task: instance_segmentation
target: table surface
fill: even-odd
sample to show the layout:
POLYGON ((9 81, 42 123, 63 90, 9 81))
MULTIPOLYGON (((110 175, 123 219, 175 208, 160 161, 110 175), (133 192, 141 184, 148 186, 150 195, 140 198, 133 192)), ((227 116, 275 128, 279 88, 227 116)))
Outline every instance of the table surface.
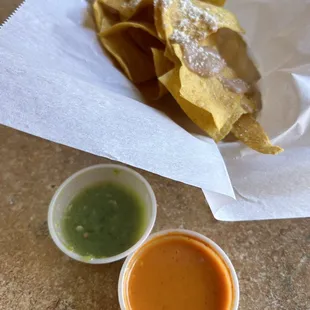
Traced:
MULTIPOLYGON (((37 138, 0 125, 0 246, 0 309, 11 310, 37 309, 42 310, 71 310, 102 309, 106 310, 119 309, 117 298, 117 281, 122 262, 106 265, 94 266, 76 262, 63 255, 56 247, 49 236, 46 221, 48 204, 55 190, 63 180, 79 169, 95 164, 111 162, 106 159, 37 138)), ((229 223, 216 221, 213 217, 200 190, 144 171, 140 171, 151 183, 158 200, 158 215, 154 231, 171 228, 185 228, 195 230, 206 235, 219 244, 230 257, 237 271, 241 291, 240 310, 282 309, 289 310, 303 310, 310 309, 310 219, 285 220, 229 223)), ((19 4, 21 0, 0 0, 0 24, 4 21, 19 4)))

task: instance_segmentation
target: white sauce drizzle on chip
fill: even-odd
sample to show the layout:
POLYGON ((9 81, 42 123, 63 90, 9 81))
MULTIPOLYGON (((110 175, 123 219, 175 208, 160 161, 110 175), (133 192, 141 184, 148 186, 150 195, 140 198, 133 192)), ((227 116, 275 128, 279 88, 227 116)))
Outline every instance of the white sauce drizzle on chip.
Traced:
POLYGON ((203 77, 208 77, 217 75, 223 70, 226 65, 225 61, 220 55, 217 50, 210 47, 204 46, 199 46, 197 42, 193 41, 192 38, 183 32, 176 29, 173 34, 170 38, 173 42, 179 44, 183 50, 183 58, 185 62, 187 67, 192 71, 203 77))

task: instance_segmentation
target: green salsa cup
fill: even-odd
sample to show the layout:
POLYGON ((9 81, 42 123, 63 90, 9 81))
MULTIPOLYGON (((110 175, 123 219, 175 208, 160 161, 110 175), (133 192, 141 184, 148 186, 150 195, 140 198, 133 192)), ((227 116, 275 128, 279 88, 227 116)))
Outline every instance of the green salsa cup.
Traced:
POLYGON ((62 184, 55 193, 50 203, 48 213, 48 224, 50 235, 59 249, 73 259, 90 264, 103 264, 118 261, 128 256, 140 247, 150 234, 155 223, 157 207, 154 193, 149 183, 137 172, 125 166, 112 164, 102 164, 89 167, 75 173, 62 184), (86 252, 93 247, 94 254, 86 252))

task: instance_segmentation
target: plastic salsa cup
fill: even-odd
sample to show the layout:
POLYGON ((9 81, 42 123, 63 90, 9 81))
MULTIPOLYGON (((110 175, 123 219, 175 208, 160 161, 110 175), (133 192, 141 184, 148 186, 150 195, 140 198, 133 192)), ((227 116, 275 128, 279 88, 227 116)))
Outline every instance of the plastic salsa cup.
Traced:
MULTIPOLYGON (((131 305, 129 295, 137 296, 141 306, 136 309, 141 309, 147 304, 147 300, 141 301, 142 295, 149 295, 156 304, 158 299, 163 296, 167 297, 166 291, 173 291, 172 304, 158 303, 156 308, 161 307, 169 309, 176 306, 175 299, 179 298, 183 302, 189 302, 189 307, 197 308, 191 303, 195 300, 193 297, 199 290, 197 281, 193 283, 187 282, 181 284, 182 275, 175 272, 179 270, 173 267, 177 260, 177 253, 172 252, 173 261, 169 261, 166 268, 159 268, 160 261, 164 254, 159 252, 155 258, 154 262, 148 261, 147 257, 143 252, 148 252, 156 255, 153 250, 156 246, 160 247, 162 243, 174 238, 182 238, 187 242, 192 242, 199 247, 208 251, 212 257, 206 264, 212 261, 210 268, 218 268, 213 264, 217 259, 221 268, 225 268, 225 270, 219 270, 220 275, 226 272, 226 285, 229 289, 229 293, 225 295, 222 291, 225 289, 223 285, 218 286, 218 291, 214 293, 215 300, 224 296, 229 296, 229 301, 220 301, 209 308, 207 298, 205 307, 200 305, 199 309, 222 309, 237 310, 239 302, 239 288, 238 279, 234 268, 230 260, 223 250, 214 242, 203 235, 193 231, 180 229, 174 230, 167 230, 152 234, 144 244, 140 248, 130 255, 126 259, 121 270, 118 286, 118 294, 120 306, 122 310, 137 310, 131 305), (139 276, 144 281, 142 287, 135 287, 135 291, 131 294, 131 283, 137 282, 139 276), (175 280, 175 286, 171 286, 169 282, 163 290, 158 289, 158 284, 164 281, 172 281, 175 280), (192 288, 192 295, 184 296, 188 293, 179 288, 192 288), (154 279, 154 283, 144 276, 151 274, 150 279, 154 279), (139 270, 134 274, 132 274, 134 270, 139 270), (147 274, 147 268, 151 269, 147 274), (133 281, 130 277, 134 277, 133 281)), ((185 268, 196 274, 196 278, 191 274, 187 280, 201 279, 200 273, 189 266, 189 262, 199 265, 201 261, 194 261, 186 256, 185 260, 181 263, 179 271, 183 272, 185 268)), ((214 289, 212 281, 210 289, 212 294, 214 289)), ((161 249, 167 254, 166 248, 161 249)), ((179 254, 183 254, 181 249, 179 254)), ((205 273, 211 272, 211 269, 205 273)), ((182 260, 182 256, 178 259, 182 260)), ((184 307, 184 303, 180 304, 184 307)))
POLYGON ((67 179, 58 189, 55 193, 50 203, 48 213, 48 225, 50 234, 57 247, 67 255, 72 258, 79 261, 92 264, 102 264, 114 262, 124 258, 136 250, 147 238, 151 232, 155 222, 157 208, 155 195, 150 185, 145 178, 135 171, 125 166, 112 164, 103 164, 93 166, 80 170, 67 179), (81 255, 77 253, 68 245, 63 231, 62 222, 67 208, 72 200, 84 189, 102 182, 111 182, 124 187, 135 193, 144 209, 145 221, 144 230, 140 238, 129 248, 125 251, 116 255, 108 257, 96 258, 81 255))

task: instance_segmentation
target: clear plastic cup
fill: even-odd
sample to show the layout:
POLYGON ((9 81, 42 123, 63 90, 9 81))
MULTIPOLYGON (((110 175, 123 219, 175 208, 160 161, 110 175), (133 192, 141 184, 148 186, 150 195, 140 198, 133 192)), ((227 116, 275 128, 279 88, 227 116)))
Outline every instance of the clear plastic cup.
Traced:
POLYGON ((67 179, 58 189, 55 193, 50 203, 48 213, 48 227, 51 236, 58 248, 70 257, 76 260, 92 264, 102 264, 114 262, 122 259, 135 251, 147 238, 151 232, 155 222, 157 208, 155 195, 150 185, 145 178, 135 171, 127 167, 113 164, 102 164, 89 167, 77 172, 67 179), (83 189, 99 182, 106 182, 106 181, 120 184, 133 191, 140 199, 146 209, 146 227, 144 232, 140 239, 131 247, 125 251, 117 255, 111 257, 95 258, 84 257, 70 249, 67 244, 62 232, 62 227, 61 223, 66 209, 74 197, 82 191, 83 189))
MULTIPOLYGON (((210 239, 201 234, 193 231, 181 229, 173 229, 169 230, 165 230, 151 235, 146 242, 147 243, 152 240, 158 238, 171 234, 176 235, 186 236, 202 242, 207 245, 215 251, 225 264, 230 275, 232 286, 232 292, 233 296, 231 308, 230 310, 237 310, 239 303, 239 285, 237 275, 233 266, 230 260, 224 251, 214 242, 210 239)), ((122 267, 119 278, 118 287, 118 294, 119 302, 121 310, 134 310, 129 308, 127 300, 128 285, 131 261, 133 260, 135 256, 143 247, 143 244, 136 252, 127 257, 122 267)))

